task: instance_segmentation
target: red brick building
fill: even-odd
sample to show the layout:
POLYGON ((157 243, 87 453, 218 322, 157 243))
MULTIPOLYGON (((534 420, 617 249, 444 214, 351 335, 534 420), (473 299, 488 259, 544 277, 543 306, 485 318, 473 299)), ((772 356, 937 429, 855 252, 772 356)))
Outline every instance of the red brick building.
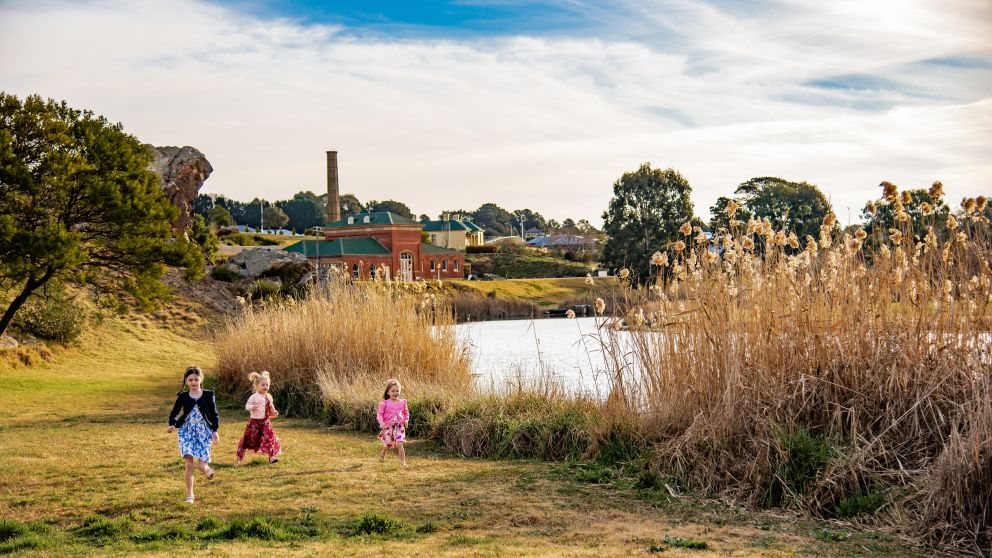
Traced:
POLYGON ((324 240, 305 240, 284 248, 288 251, 302 253, 318 266, 334 265, 355 279, 379 278, 388 280, 459 279, 464 276, 464 253, 423 243, 421 237, 422 224, 390 212, 361 213, 339 220, 324 227, 324 240))

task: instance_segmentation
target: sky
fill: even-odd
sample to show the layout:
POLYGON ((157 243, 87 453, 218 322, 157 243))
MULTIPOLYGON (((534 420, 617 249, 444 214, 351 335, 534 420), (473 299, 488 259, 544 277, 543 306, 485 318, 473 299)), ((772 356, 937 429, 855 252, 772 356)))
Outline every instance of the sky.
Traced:
POLYGON ((817 184, 830 199, 841 223, 856 221, 866 199, 879 197, 882 179, 910 189, 942 180, 952 206, 965 196, 992 194, 992 1, 857 0, 807 1, 587 0, 264 1, 0 0, 0 90, 20 96, 36 93, 105 115, 145 142, 157 145, 192 145, 204 153, 215 170, 201 190, 238 199, 285 199, 302 190, 326 191, 326 150, 338 150, 341 191, 366 200, 391 198, 406 202, 416 214, 475 208, 488 201, 509 209, 531 208, 549 218, 587 219, 599 225, 616 179, 644 163, 680 171, 691 184, 696 213, 705 218, 713 202, 753 176, 774 176, 817 184))

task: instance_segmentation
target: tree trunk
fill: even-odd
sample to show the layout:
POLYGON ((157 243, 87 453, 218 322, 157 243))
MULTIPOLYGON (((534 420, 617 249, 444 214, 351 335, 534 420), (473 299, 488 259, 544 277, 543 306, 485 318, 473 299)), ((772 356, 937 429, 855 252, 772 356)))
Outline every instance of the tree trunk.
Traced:
POLYGON ((0 318, 0 335, 3 335, 16 313, 23 305, 35 290, 46 283, 54 275, 54 270, 50 269, 39 279, 29 278, 21 292, 17 295, 4 312, 2 318, 0 318))

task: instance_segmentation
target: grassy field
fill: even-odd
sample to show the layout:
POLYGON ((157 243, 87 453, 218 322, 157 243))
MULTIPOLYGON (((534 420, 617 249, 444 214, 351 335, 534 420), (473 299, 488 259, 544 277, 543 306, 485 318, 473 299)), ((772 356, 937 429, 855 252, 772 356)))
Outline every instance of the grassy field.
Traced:
POLYGON ((185 505, 175 435, 165 434, 165 419, 186 364, 198 363, 206 369, 209 388, 214 360, 210 346, 144 319, 108 321, 74 348, 58 350, 52 361, 36 367, 0 368, 4 417, 0 425, 0 554, 51 555, 176 555, 180 549, 235 556, 256 554, 365 556, 398 553, 414 556, 647 556, 660 552, 676 556, 906 556, 915 554, 879 532, 856 532, 842 525, 799 521, 784 515, 743 513, 720 505, 668 498, 664 493, 637 491, 629 479, 614 478, 593 464, 460 459, 421 442, 409 444, 410 469, 398 469, 395 458, 383 464, 375 460, 377 445, 373 437, 297 419, 279 419, 275 425, 286 452, 283 462, 270 467, 259 457, 244 467, 234 467, 234 449, 245 418, 239 402, 222 401, 221 441, 214 451, 215 481, 197 480, 195 506, 185 505), (705 541, 706 549, 688 548, 705 541))
POLYGON ((584 276, 570 278, 521 279, 490 281, 471 281, 463 280, 445 281, 446 287, 456 291, 469 292, 506 299, 518 299, 529 300, 542 307, 556 307, 564 302, 599 297, 610 297, 616 292, 617 283, 615 278, 596 278, 592 286, 586 284, 584 276))

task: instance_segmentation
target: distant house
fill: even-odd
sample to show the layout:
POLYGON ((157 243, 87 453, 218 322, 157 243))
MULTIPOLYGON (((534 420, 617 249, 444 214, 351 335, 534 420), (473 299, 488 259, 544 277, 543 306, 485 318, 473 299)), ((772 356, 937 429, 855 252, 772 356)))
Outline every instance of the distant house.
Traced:
POLYGON ((484 244, 484 230, 470 221, 459 216, 450 216, 444 213, 441 220, 424 222, 423 231, 428 233, 432 245, 445 248, 463 251, 469 246, 480 246, 484 244))
POLYGON ((524 236, 524 240, 528 240, 540 237, 545 235, 544 231, 536 228, 532 228, 525 231, 524 236))
POLYGON ((463 277, 465 264, 463 252, 423 243, 421 239, 423 224, 387 211, 379 212, 363 212, 326 225, 323 229, 324 240, 303 240, 286 247, 285 251, 301 253, 318 266, 329 265, 335 266, 354 279, 393 279, 407 281, 426 279, 451 279, 463 277))
POLYGON ((595 239, 577 235, 559 234, 561 235, 542 235, 527 241, 527 246, 549 248, 559 248, 569 250, 591 250, 595 248, 595 239))

